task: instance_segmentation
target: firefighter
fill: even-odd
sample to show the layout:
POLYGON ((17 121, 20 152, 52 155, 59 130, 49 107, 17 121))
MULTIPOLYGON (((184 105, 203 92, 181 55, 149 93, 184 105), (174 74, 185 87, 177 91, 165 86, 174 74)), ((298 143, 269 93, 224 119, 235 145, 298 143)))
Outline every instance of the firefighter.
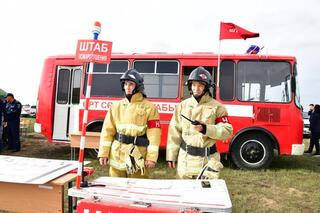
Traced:
POLYGON ((192 96, 177 105, 169 126, 166 156, 169 168, 173 169, 177 167, 177 172, 178 178, 185 179, 214 179, 219 177, 219 172, 223 167, 220 161, 220 155, 217 151, 215 144, 216 140, 227 140, 232 134, 233 128, 228 119, 228 114, 226 108, 220 103, 213 98, 209 88, 213 86, 211 74, 201 66, 192 71, 186 83, 192 96))
POLYGON ((13 152, 17 152, 20 151, 20 146, 21 148, 20 141, 20 117, 22 106, 20 102, 15 99, 13 94, 9 92, 6 96, 6 104, 5 108, 6 112, 6 122, 4 122, 4 127, 6 127, 7 134, 8 140, 8 149, 13 150, 13 152))
POLYGON ((133 69, 129 69, 121 76, 120 81, 121 87, 125 94, 125 98, 117 102, 113 103, 106 116, 101 133, 98 157, 101 165, 105 165, 109 162, 109 176, 114 177, 123 177, 144 178, 148 178, 148 170, 154 168, 157 161, 158 156, 161 132, 159 117, 159 113, 155 105, 145 99, 146 95, 144 91, 144 80, 137 70, 133 69))

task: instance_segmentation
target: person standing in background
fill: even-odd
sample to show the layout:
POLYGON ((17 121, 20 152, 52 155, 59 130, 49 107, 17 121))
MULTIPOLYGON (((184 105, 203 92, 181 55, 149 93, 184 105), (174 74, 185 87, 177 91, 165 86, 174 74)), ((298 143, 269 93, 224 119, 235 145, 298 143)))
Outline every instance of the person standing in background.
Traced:
POLYGON ((309 146, 308 150, 303 153, 312 153, 312 152, 314 145, 312 138, 311 123, 312 114, 313 114, 315 106, 314 108, 314 104, 309 104, 309 110, 308 112, 310 127, 309 126, 310 134, 309 146))
POLYGON ((11 93, 7 93, 6 98, 6 104, 5 108, 6 114, 6 122, 4 122, 4 127, 8 128, 7 129, 8 143, 8 148, 9 150, 13 150, 13 152, 19 152, 21 147, 20 142, 20 117, 22 106, 20 102, 16 100, 15 99, 13 94, 11 93))
POLYGON ((309 104, 309 109, 308 114, 310 117, 313 112, 314 110, 314 104, 309 104))
POLYGON ((310 115, 310 124, 311 136, 309 149, 309 153, 312 153, 313 149, 313 146, 315 146, 316 150, 317 151, 313 154, 316 155, 320 155, 319 138, 320 140, 320 105, 316 104, 314 107, 314 111, 313 112, 311 117, 310 115))

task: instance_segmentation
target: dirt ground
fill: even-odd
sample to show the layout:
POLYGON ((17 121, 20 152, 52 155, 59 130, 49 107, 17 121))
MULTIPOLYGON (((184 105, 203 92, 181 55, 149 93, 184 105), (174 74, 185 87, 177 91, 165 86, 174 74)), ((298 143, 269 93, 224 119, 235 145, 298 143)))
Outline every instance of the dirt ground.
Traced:
POLYGON ((37 133, 31 132, 21 136, 21 151, 19 152, 13 152, 9 150, 4 149, 0 154, 4 155, 19 156, 27 157, 44 158, 70 160, 70 148, 69 144, 53 144, 48 142, 44 137, 37 133))

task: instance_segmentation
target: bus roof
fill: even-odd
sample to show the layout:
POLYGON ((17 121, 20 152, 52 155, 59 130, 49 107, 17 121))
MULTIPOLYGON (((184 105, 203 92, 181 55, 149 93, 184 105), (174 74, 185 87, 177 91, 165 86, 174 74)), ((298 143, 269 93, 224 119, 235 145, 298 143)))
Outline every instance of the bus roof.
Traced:
MULTIPOLYGON (((216 59, 218 58, 218 54, 207 52, 203 52, 181 53, 174 53, 158 52, 136 53, 120 53, 114 52, 116 53, 112 53, 112 58, 123 59, 152 59, 156 58, 161 59, 184 59, 197 58, 216 59)), ((270 60, 291 60, 295 61, 296 59, 294 56, 276 55, 250 54, 221 54, 221 58, 224 59, 237 59, 270 60)), ((74 59, 76 55, 59 55, 55 56, 50 56, 47 58, 58 59, 74 59)))

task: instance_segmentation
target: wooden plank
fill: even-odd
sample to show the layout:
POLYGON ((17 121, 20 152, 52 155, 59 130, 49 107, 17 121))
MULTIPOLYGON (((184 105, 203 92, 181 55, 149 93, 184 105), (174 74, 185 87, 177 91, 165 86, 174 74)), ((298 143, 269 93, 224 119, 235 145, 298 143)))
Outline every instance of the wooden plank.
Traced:
POLYGON ((63 212, 64 208, 64 185, 74 180, 77 174, 72 173, 68 173, 57 178, 53 180, 46 184, 37 185, 33 184, 8 183, 4 182, 0 182, 0 213, 2 209, 3 210, 19 212, 33 213, 42 212, 54 213, 63 212))
MULTIPOLYGON (((86 136, 85 148, 99 148, 100 134, 100 132, 88 132, 87 131, 86 136)), ((75 132, 70 134, 71 147, 80 147, 81 132, 75 132)))
POLYGON ((63 212, 63 194, 64 196, 63 186, 54 185, 52 184, 38 185, 24 184, 10 183, 0 182, 0 209, 2 210, 18 212, 25 213, 31 213, 48 212, 56 213, 63 212))
POLYGON ((49 183, 49 184, 61 186, 65 185, 65 184, 70 182, 74 180, 76 178, 77 174, 73 173, 68 173, 68 174, 61 176, 55 179, 50 182, 49 183))

